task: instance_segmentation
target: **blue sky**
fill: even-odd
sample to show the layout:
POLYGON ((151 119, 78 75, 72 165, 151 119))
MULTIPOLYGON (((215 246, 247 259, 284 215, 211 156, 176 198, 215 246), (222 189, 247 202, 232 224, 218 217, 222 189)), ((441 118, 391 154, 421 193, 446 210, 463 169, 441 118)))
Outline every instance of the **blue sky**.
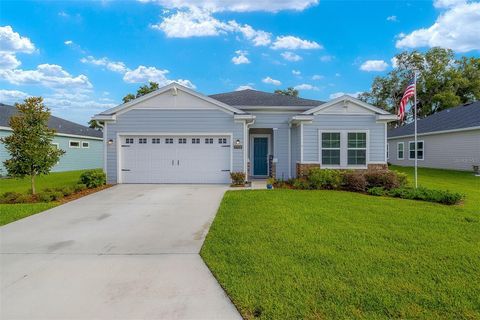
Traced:
POLYGON ((273 2, 262 0, 211 0, 207 2, 195 0, 144 0, 136 1, 1 1, 0 9, 0 102, 10 103, 20 101, 28 95, 41 95, 55 115, 85 124, 92 115, 120 103, 123 96, 151 79, 163 85, 173 81, 179 81, 205 94, 231 91, 248 87, 271 92, 276 89, 292 86, 298 88, 302 97, 327 100, 341 93, 355 94, 367 90, 375 76, 384 74, 393 69, 392 56, 404 50, 425 50, 433 46, 451 47, 459 55, 478 56, 480 51, 480 3, 457 0, 415 1, 347 1, 285 0, 273 2))

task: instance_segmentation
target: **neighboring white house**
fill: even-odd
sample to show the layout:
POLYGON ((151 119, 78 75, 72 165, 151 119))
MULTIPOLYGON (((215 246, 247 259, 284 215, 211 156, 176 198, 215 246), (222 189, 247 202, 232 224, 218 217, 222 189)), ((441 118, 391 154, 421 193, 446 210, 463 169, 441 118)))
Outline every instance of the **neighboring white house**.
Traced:
POLYGON ((343 96, 328 102, 305 99, 253 90, 245 90, 206 96, 176 83, 172 83, 151 93, 96 115, 93 119, 105 122, 104 131, 105 154, 104 165, 109 183, 230 183, 230 172, 244 172, 248 178, 263 178, 269 176, 286 179, 302 174, 310 167, 357 169, 383 169, 387 168, 386 149, 387 122, 396 120, 396 116, 349 96, 343 96))
MULTIPOLYGON (((52 142, 56 147, 65 151, 65 154, 61 157, 59 162, 52 168, 53 172, 101 168, 103 167, 103 151, 102 134, 101 132, 73 122, 53 116, 51 116, 48 122, 49 128, 55 129, 56 133, 52 142)), ((9 123, 10 118, 19 112, 14 106, 7 105, 0 103, 0 137, 10 136, 12 132, 9 123)), ((2 142, 0 141, 0 176, 8 175, 5 168, 2 163, 10 157, 2 142)))
MULTIPOLYGON (((417 121, 418 143, 418 166, 423 167, 460 170, 472 170, 472 165, 480 165, 480 101, 470 103, 442 111, 417 121)), ((404 166, 413 166, 415 157, 414 142, 414 124, 412 123, 388 131, 388 163, 404 166)))

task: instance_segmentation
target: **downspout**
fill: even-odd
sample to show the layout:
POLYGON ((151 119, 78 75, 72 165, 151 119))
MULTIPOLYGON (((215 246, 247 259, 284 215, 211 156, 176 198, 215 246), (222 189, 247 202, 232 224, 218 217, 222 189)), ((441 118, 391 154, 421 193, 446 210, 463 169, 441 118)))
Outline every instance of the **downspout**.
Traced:
POLYGON ((245 148, 244 149, 244 163, 245 177, 248 182, 249 173, 248 166, 247 167, 248 161, 249 139, 248 135, 249 131, 249 127, 255 123, 255 119, 252 119, 249 123, 248 120, 245 120, 245 124, 244 141, 245 148))
POLYGON ((292 174, 291 173, 292 169, 291 166, 291 155, 292 151, 291 148, 291 131, 292 125, 290 120, 289 124, 288 135, 288 175, 289 179, 292 178, 292 174))

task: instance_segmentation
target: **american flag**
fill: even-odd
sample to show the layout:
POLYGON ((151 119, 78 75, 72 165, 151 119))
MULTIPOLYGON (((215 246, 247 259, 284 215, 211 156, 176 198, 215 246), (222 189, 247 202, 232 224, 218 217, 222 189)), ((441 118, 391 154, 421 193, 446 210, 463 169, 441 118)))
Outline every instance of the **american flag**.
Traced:
POLYGON ((401 122, 405 116, 406 106, 410 98, 415 95, 416 86, 415 79, 412 79, 408 84, 408 85, 405 90, 404 94, 401 100, 397 115, 399 115, 398 116, 401 122))

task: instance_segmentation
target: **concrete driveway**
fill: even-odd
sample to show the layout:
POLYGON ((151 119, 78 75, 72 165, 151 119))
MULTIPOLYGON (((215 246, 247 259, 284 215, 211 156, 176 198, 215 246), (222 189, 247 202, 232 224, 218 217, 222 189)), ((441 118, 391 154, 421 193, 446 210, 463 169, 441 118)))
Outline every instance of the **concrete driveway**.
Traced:
POLYGON ((227 187, 223 186, 135 185, 119 185, 13 223, 0 228, 0 272, 1 282, 0 319, 7 319, 236 319, 241 318, 198 254, 221 199, 227 187))

